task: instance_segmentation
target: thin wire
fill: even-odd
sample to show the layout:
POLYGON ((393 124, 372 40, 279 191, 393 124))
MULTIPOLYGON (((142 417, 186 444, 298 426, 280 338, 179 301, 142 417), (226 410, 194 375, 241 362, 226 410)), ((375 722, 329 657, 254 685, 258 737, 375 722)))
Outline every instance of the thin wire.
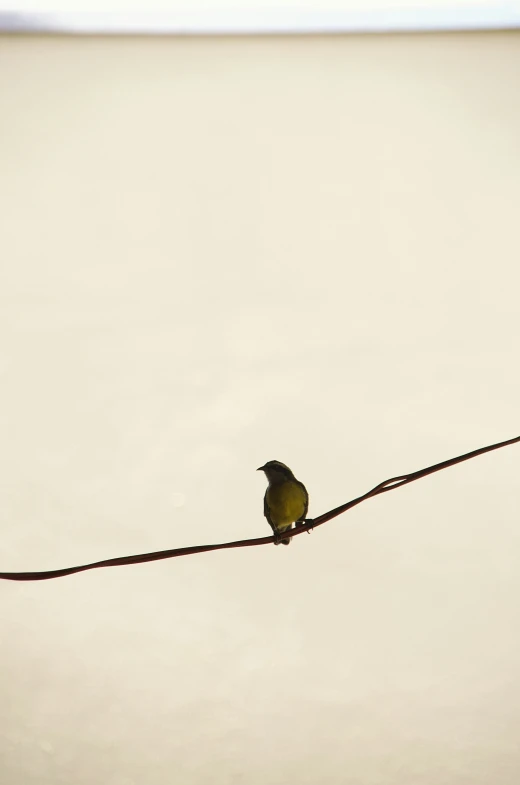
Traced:
MULTIPOLYGON (((0 579, 15 581, 35 581, 53 579, 96 568, 122 566, 149 562, 206 552, 225 549, 249 547, 274 543, 274 535, 266 537, 205 545, 191 546, 109 559, 83 565, 53 570, 33 572, 0 572, 0 579)), ((366 493, 314 519, 310 519, 288 532, 284 532, 284 537, 294 537, 323 524, 370 498, 388 492, 439 471, 491 451, 520 442, 520 436, 475 450, 411 473, 394 477, 380 483, 366 493)))

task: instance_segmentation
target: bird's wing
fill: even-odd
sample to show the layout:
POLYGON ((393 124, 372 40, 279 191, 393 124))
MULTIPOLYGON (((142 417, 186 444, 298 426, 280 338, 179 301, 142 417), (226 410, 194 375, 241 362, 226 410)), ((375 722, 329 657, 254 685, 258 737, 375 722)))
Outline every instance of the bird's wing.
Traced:
POLYGON ((267 490, 264 497, 264 515, 266 518, 274 533, 277 534, 277 531, 271 519, 270 514, 270 510, 268 505, 267 496, 267 490))

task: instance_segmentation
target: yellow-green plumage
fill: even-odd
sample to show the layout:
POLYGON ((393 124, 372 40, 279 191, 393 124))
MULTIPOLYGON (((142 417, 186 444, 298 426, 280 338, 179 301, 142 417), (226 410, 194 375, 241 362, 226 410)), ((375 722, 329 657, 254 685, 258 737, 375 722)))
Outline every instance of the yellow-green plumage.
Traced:
POLYGON ((288 481, 283 483, 269 486, 266 492, 266 502, 270 515, 271 519, 279 531, 290 528, 291 524, 300 519, 304 512, 306 505, 306 495, 301 485, 295 482, 288 481))
MULTIPOLYGON (((264 514, 276 535, 292 528, 293 523, 305 519, 308 508, 308 494, 304 485, 296 479, 288 467, 277 461, 270 461, 261 468, 265 473, 269 483, 264 499, 264 514)), ((285 544, 290 544, 290 537, 280 541, 285 544)))

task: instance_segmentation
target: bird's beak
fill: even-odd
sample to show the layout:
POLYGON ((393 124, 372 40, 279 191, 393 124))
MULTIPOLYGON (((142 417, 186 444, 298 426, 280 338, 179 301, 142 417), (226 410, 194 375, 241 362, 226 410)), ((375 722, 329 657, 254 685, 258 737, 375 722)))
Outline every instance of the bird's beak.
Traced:
POLYGON ((265 467, 263 466, 261 467, 260 467, 256 470, 259 471, 264 470, 265 467))

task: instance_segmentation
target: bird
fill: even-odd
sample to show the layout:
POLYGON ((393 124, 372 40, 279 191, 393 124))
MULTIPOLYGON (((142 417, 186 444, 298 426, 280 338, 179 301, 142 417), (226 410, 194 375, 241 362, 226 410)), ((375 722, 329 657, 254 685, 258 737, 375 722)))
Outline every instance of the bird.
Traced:
POLYGON ((280 538, 282 533, 292 528, 293 523, 303 522, 307 514, 309 502, 308 492, 302 482, 296 479, 289 467, 279 461, 271 460, 256 470, 264 472, 268 481, 268 485, 264 498, 264 514, 274 533, 276 546, 281 542, 286 545, 290 544, 291 538, 280 538))

